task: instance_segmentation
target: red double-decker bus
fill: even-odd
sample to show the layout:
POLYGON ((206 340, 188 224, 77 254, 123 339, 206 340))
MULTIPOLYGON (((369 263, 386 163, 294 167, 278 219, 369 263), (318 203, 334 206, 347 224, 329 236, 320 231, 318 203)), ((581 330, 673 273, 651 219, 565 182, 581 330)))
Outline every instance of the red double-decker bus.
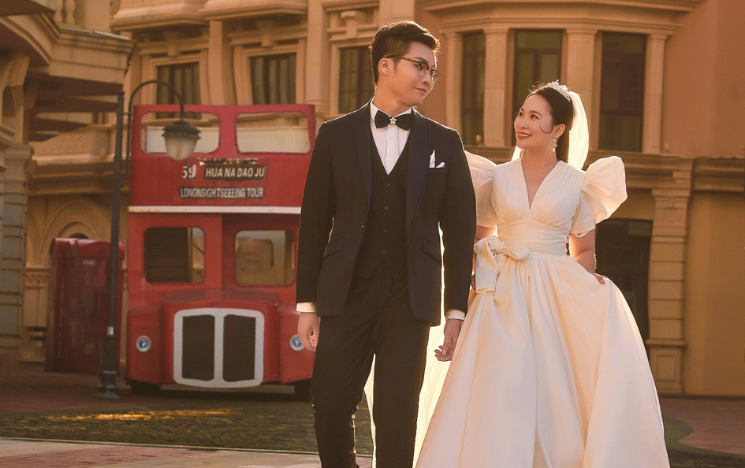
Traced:
POLYGON ((210 389, 243 388, 269 383, 294 384, 299 397, 308 397, 314 354, 304 349, 296 332, 298 316, 294 287, 300 206, 315 133, 314 110, 312 105, 223 106, 186 106, 187 117, 201 132, 194 154, 180 162, 167 156, 162 135, 164 125, 173 119, 177 106, 136 106, 132 118, 132 138, 128 232, 128 298, 126 378, 134 393, 146 393, 168 384, 210 389))

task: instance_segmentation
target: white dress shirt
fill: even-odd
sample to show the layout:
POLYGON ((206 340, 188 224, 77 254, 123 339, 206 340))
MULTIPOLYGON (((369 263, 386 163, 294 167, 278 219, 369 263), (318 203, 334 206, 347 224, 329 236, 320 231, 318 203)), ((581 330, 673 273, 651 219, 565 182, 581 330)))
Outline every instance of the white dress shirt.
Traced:
MULTIPOLYGON (((377 149, 386 172, 389 174, 395 166, 405 146, 411 130, 404 130, 396 125, 390 124, 387 127, 377 128, 375 124, 375 117, 379 109, 370 101, 370 114, 371 118, 370 123, 372 133, 377 149)), ((413 109, 408 110, 396 116, 407 114, 411 113, 413 109)))
MULTIPOLYGON (((399 158, 405 146, 411 130, 405 130, 393 124, 378 129, 375 124, 375 117, 379 109, 370 101, 370 125, 374 141, 384 167, 387 173, 390 174, 399 158)), ((297 303, 297 310, 302 313, 312 313, 316 312, 315 303, 311 302, 305 302, 301 303, 297 303)), ((462 320, 466 317, 463 311, 451 309, 445 313, 446 319, 452 318, 462 320)), ((407 114, 412 112, 412 108, 396 116, 407 114)))

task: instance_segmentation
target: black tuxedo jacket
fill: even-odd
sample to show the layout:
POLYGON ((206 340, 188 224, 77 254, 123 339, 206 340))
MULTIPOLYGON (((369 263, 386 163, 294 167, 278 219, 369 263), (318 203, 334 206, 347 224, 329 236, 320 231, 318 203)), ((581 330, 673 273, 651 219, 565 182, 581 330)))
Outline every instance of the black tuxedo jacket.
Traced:
MULTIPOLYGON (((414 115, 409 137, 409 153, 406 196, 407 257, 410 306, 415 318, 440 324, 442 291, 441 270, 444 260, 444 309, 458 309, 466 312, 472 266, 473 245, 476 225, 474 191, 461 140, 457 132, 413 111, 414 115), (434 167, 430 167, 430 156, 435 151, 434 167), (442 232, 443 255, 440 246, 440 228, 442 232)), ((367 222, 372 176, 370 109, 368 104, 356 111, 322 124, 316 139, 305 187, 300 220, 296 302, 315 302, 318 316, 339 314, 345 304, 359 251, 363 241, 367 222)))

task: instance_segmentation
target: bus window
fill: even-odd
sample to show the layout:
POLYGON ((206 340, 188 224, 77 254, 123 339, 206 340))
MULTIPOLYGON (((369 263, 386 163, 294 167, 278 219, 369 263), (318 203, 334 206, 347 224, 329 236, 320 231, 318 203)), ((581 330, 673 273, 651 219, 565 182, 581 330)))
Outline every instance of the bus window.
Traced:
POLYGON ((294 262, 293 253, 293 233, 288 231, 239 231, 235 237, 236 273, 236 281, 238 285, 247 286, 288 285, 292 283, 294 274, 293 269, 294 262))
POLYGON ((237 145, 240 152, 245 153, 288 153, 307 154, 310 150, 310 144, 307 119, 304 113, 290 112, 276 112, 272 113, 247 113, 239 114, 236 118, 237 145))
MULTIPOLYGON (((140 132, 140 148, 144 153, 153 154, 166 153, 165 144, 163 133, 164 127, 171 124, 176 119, 171 119, 159 118, 160 114, 156 113, 147 113, 142 116, 140 132)), ((203 112, 198 114, 199 118, 191 118, 186 120, 201 131, 193 153, 210 153, 216 150, 219 145, 219 136, 220 124, 219 119, 215 114, 203 112)))
POLYGON ((196 227, 153 227, 147 229, 144 234, 144 268, 145 280, 150 283, 201 283, 204 278, 204 234, 202 230, 196 227))

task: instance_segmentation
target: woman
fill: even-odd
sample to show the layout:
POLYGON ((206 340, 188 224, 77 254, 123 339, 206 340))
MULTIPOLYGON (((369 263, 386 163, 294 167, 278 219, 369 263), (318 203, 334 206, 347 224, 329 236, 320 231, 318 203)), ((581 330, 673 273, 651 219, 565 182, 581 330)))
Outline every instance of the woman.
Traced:
MULTIPOLYGON (((610 216, 626 197, 623 161, 616 157, 601 159, 582 172, 589 142, 585 114, 579 96, 555 82, 535 88, 527 97, 514 123, 517 146, 512 162, 496 165, 478 156, 468 156, 477 198, 478 220, 474 290, 467 315, 437 405, 428 428, 417 464, 421 468, 519 468, 542 467, 571 468, 669 468, 657 395, 638 328, 621 292, 612 282, 595 273, 594 224, 610 216), (568 240, 570 256, 565 255, 568 240)), ((436 393, 436 368, 425 385, 424 399, 436 393)))

